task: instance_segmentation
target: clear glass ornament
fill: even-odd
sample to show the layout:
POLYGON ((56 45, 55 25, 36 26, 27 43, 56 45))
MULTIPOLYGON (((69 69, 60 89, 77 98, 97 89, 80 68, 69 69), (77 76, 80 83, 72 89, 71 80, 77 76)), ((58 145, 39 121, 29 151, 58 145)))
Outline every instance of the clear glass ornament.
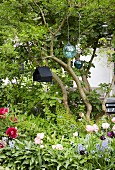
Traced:
POLYGON ((69 43, 65 46, 64 45, 63 52, 63 53, 66 58, 71 58, 75 57, 76 53, 76 48, 72 45, 69 43))

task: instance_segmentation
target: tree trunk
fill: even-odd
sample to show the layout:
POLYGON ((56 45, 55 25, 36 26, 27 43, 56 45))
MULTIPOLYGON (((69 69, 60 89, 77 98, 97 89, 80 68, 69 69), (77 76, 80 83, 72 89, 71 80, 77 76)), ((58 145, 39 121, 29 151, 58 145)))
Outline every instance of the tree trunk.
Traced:
POLYGON ((63 100, 64 106, 68 114, 69 112, 70 114, 70 109, 68 103, 68 98, 66 89, 64 85, 63 84, 63 83, 59 77, 54 73, 52 73, 53 78, 56 80, 61 88, 63 96, 63 100))
POLYGON ((87 97, 81 85, 80 81, 70 66, 68 66, 67 69, 73 78, 76 83, 80 93, 80 95, 83 101, 86 106, 87 112, 86 113, 86 117, 88 121, 90 121, 90 117, 92 109, 92 106, 87 99, 87 97))
POLYGON ((87 92, 90 92, 91 90, 91 88, 86 76, 87 75, 83 75, 82 78, 82 80, 85 84, 85 88, 87 92))

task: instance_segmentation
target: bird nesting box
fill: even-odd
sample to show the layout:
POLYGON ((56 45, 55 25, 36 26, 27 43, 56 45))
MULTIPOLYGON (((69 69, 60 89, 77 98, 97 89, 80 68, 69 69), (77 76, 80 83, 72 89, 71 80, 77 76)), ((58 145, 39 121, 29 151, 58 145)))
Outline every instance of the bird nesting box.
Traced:
POLYGON ((34 73, 33 74, 33 81, 44 82, 52 82, 52 74, 48 66, 42 66, 44 67, 40 67, 36 68, 34 73))
POLYGON ((115 98, 113 97, 114 98, 110 97, 112 98, 108 98, 106 104, 107 113, 110 114, 115 114, 115 98))

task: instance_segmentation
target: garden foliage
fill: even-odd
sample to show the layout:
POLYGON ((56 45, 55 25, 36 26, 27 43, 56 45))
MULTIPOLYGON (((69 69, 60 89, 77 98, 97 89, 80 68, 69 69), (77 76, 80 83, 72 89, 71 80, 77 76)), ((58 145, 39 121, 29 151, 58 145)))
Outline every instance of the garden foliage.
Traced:
POLYGON ((115 154, 114 150, 115 146, 115 117, 103 117, 98 126, 92 122, 89 126, 83 118, 79 122, 75 122, 72 118, 68 116, 61 107, 61 114, 59 107, 57 110, 58 113, 56 119, 58 123, 54 123, 54 120, 45 119, 40 117, 36 117, 32 115, 29 116, 25 115, 12 115, 11 111, 3 113, 3 108, 0 115, 6 116, 0 118, 0 130, 3 132, 0 136, 0 165, 8 168, 12 170, 21 170, 26 169, 39 170, 50 170, 54 169, 61 170, 89 170, 87 169, 94 170, 98 169, 103 170, 115 170, 115 154))

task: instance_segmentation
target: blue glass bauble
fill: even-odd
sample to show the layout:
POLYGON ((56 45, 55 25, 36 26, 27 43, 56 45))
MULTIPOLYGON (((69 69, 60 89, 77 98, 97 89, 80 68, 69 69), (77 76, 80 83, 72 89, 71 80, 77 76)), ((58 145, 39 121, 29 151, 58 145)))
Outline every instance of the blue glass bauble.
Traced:
POLYGON ((74 64, 75 68, 80 69, 81 69, 83 65, 83 61, 79 60, 75 60, 74 64))
POLYGON ((76 48, 72 45, 69 43, 65 46, 64 45, 63 52, 64 56, 67 58, 73 58, 76 54, 76 48))

